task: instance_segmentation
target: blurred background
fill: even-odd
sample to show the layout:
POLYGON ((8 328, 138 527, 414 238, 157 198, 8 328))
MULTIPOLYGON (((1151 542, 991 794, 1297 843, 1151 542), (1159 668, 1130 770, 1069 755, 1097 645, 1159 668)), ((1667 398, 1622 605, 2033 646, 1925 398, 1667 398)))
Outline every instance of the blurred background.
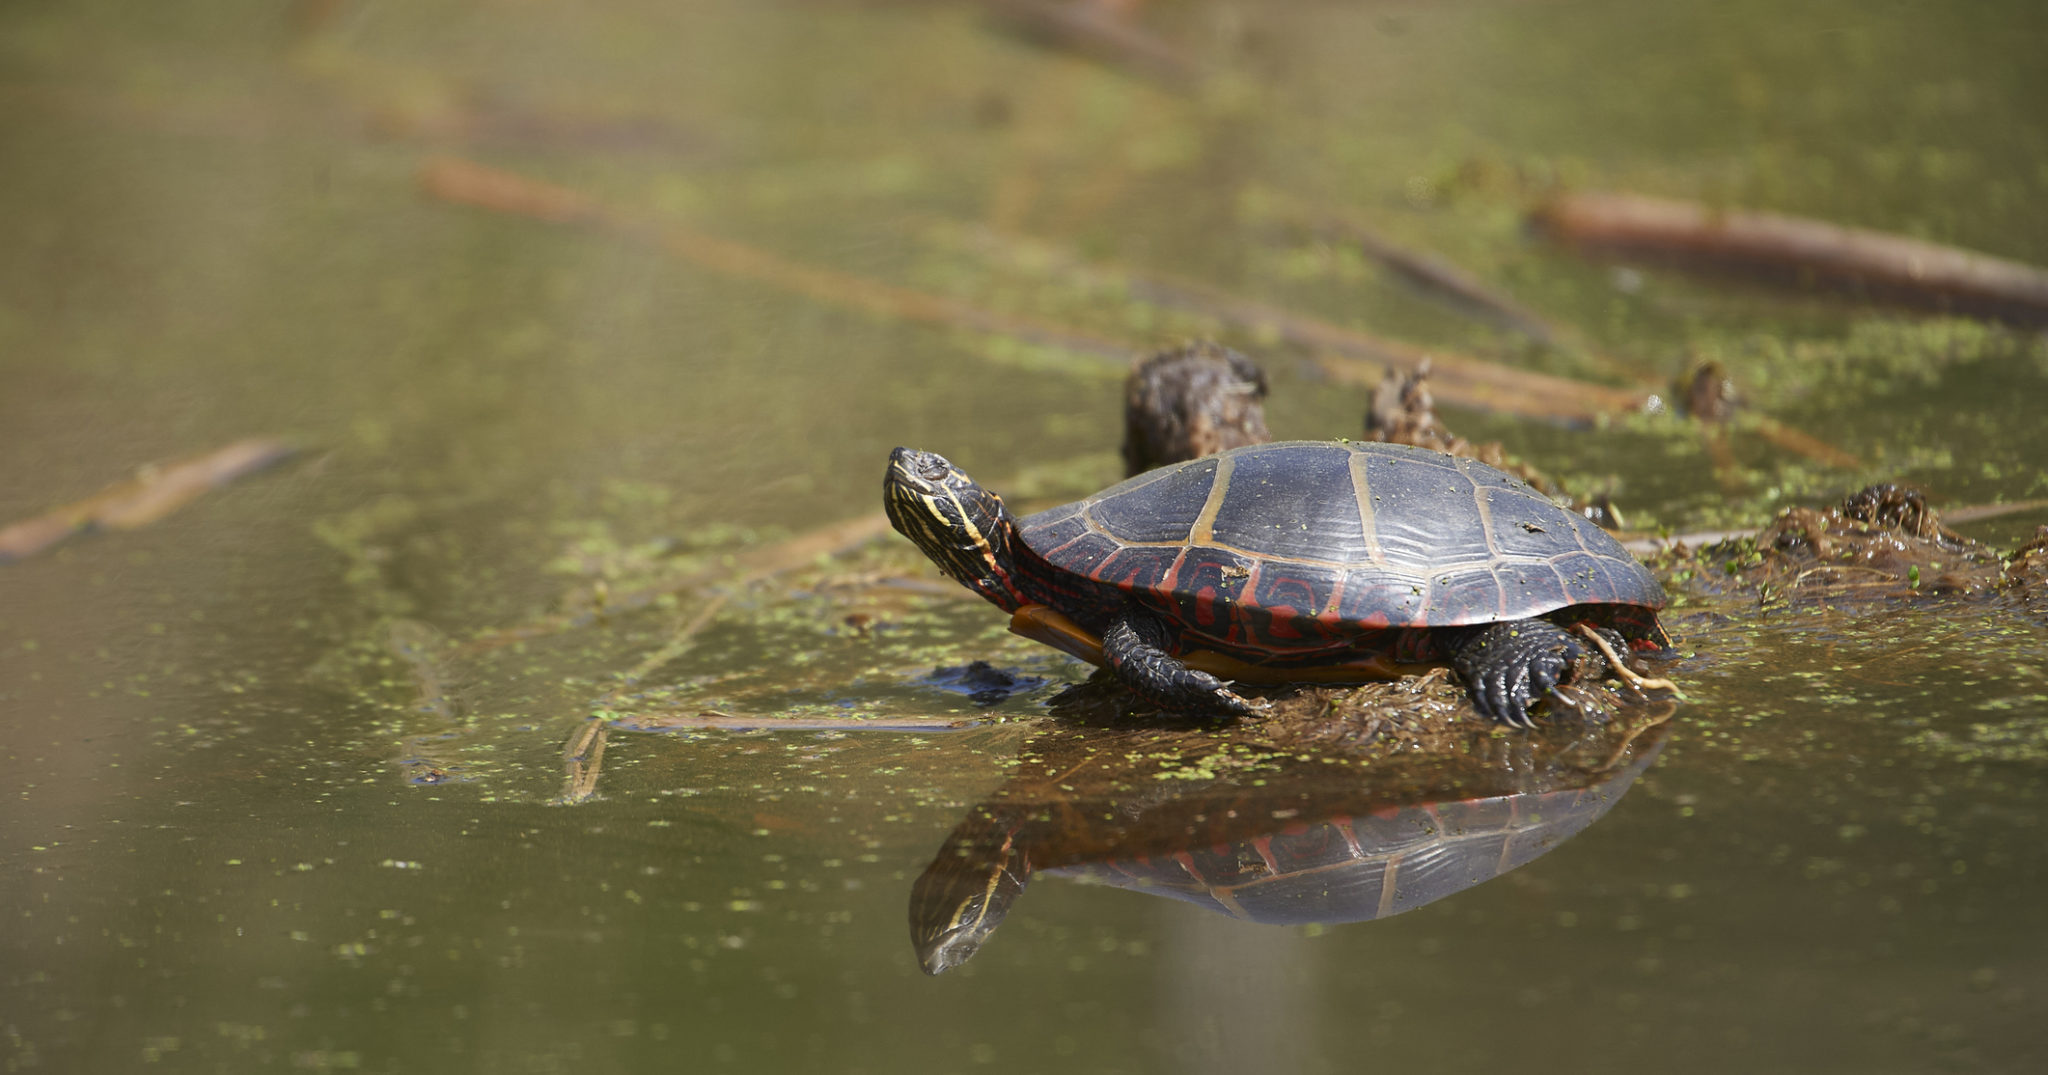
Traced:
MULTIPOLYGON (((1119 476, 1121 383, 1133 355, 1210 336, 1257 357, 1273 380, 1268 422, 1282 438, 1354 437, 1379 376, 1431 355, 1444 420, 1618 506, 1638 531, 1740 528, 1892 478, 1954 506, 2048 498, 2048 355, 2040 315, 1833 283, 1797 266, 1699 273, 1686 256, 1615 256, 1532 226, 1530 215, 1576 192, 1619 192, 1797 217, 2048 265, 2048 10, 2035 3, 1131 2, 352 0, 179 4, 14 0, 0 12, 0 521, 105 531, 11 550, 0 565, 0 752, 10 776, 0 827, 0 1052, 11 1070, 362 1070, 1125 1071, 1353 1069, 2031 1071, 2048 1062, 2042 806, 2048 783, 2048 648, 2039 616, 2005 604, 1894 616, 1779 608, 1754 596, 1678 609, 1688 698, 1658 763, 1595 829, 1508 878, 1383 923, 1269 928, 1094 885, 1037 884, 973 965, 926 979, 904 933, 908 886, 1082 665, 1013 637, 872 520, 885 453, 899 443, 943 452, 1025 504, 1072 499, 1119 476), (986 658, 1043 686, 979 706, 932 671, 986 658), (1741 413, 1710 427, 1686 391, 1710 367, 1741 413), (843 717, 897 720, 908 732, 835 731, 843 717)), ((2008 550, 2048 519, 2039 507, 1966 530, 2008 550)))

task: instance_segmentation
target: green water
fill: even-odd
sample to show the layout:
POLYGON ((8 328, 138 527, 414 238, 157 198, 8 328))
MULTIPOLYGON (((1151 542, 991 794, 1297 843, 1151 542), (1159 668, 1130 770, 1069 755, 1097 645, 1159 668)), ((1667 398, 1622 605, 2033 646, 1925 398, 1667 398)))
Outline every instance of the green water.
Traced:
MULTIPOLYGON (((970 5, 801 3, 13 3, 0 25, 0 525, 85 497, 142 465, 274 433, 303 451, 141 530, 86 536, 1 570, 0 1055, 9 1070, 955 1071, 1516 1070, 2036 1071, 2047 1062, 2048 631, 2016 605, 1763 609, 1743 597, 1675 609, 1687 696, 1656 766, 1587 833, 1507 877, 1386 921, 1312 929, 1249 925, 1151 896, 1042 879, 967 967, 923 976, 905 927, 910 886, 966 810, 997 786, 1074 662, 1005 634, 999 614, 956 596, 896 538, 742 583, 749 553, 875 509, 883 456, 899 442, 938 450, 1031 498, 1080 494, 1115 476, 1121 360, 871 310, 787 266, 907 288, 1143 349, 1227 326, 1080 281, 1033 251, 960 242, 978 224, 1109 268, 1183 277, 1379 334, 1571 377, 1664 384, 1704 357, 1724 362, 1759 411, 1859 458, 1835 468, 1738 433, 1731 469, 1668 415, 1577 429, 1448 408, 1445 419, 1584 487, 1610 487, 1638 525, 1737 525, 1898 476, 1949 504, 2048 497, 2048 345, 2034 332, 1587 262, 1526 238, 1521 211, 1557 182, 1811 214, 2048 265, 2048 23, 2037 4, 1149 4, 1146 22, 1225 74, 1193 96, 993 30, 970 5), (1252 211, 1274 195, 1357 214, 1398 242, 1436 252, 1580 335, 1584 348, 1535 349, 1252 211), (450 155, 602 199, 634 224, 618 231, 457 205, 422 190, 421 167, 450 155), (959 732, 651 731, 661 716, 999 718, 959 732), (986 711, 921 679, 977 658, 1050 680, 986 711), (783 260, 769 273, 646 240, 662 228, 732 239, 783 260), (571 768, 594 712, 611 717, 598 767, 571 768)), ((1354 434, 1366 394, 1313 377, 1306 355, 1249 332, 1224 332, 1272 371, 1271 427, 1286 437, 1354 434)), ((1970 529, 2008 547, 2047 519, 2037 512, 1970 529)))

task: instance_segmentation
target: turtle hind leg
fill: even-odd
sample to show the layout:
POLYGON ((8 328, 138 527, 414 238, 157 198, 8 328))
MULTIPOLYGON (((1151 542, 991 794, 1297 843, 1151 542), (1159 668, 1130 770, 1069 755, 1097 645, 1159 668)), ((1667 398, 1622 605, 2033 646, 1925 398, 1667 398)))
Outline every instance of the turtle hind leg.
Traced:
POLYGON ((1469 688, 1475 708, 1495 721, 1527 729, 1535 725, 1528 711, 1535 701, 1547 694, 1567 678, 1575 665, 1589 653, 1579 637, 1547 620, 1531 619, 1502 622, 1471 631, 1455 643, 1450 663, 1469 688))
POLYGON ((1169 652, 1173 639, 1170 630, 1153 615, 1137 608, 1128 608, 1115 617, 1104 632, 1102 648, 1109 667, 1116 678, 1143 699, 1166 710, 1184 713, 1233 717, 1249 715, 1254 708, 1213 675, 1189 668, 1169 652))

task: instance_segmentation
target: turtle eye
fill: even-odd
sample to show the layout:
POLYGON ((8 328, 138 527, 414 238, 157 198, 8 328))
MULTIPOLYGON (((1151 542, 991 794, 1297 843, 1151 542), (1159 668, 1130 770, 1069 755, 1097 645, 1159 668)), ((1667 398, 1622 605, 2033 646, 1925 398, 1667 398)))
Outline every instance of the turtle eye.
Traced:
POLYGON ((936 455, 927 454, 917 463, 917 471, 920 477, 928 481, 937 482, 944 480, 948 475, 950 467, 944 459, 936 455))

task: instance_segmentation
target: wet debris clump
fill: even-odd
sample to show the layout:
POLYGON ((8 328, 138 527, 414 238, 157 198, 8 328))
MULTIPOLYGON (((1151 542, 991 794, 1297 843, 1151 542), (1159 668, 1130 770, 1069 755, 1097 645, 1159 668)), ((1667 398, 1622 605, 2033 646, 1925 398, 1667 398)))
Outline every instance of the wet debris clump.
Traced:
POLYGON ((1262 406, 1269 387, 1263 370, 1247 356, 1206 340, 1151 355, 1134 366, 1126 382, 1126 430, 1122 450, 1129 475, 1247 445, 1271 441, 1262 406))
POLYGON ((1390 370, 1374 391, 1364 421, 1364 440, 1408 445, 1473 459, 1515 476, 1544 494, 1559 499, 1560 488, 1555 483, 1534 468, 1509 456, 1498 441, 1473 443, 1449 430, 1434 410, 1434 399, 1429 387, 1431 363, 1426 360, 1412 371, 1390 370))
POLYGON ((2015 550, 2006 563, 2005 589, 2017 597, 2031 613, 2048 620, 2048 526, 2040 526, 2032 539, 2015 550))
POLYGON ((1829 508, 1788 507, 1754 537, 1740 537, 1689 549, 1680 544, 1651 563, 1673 584, 1710 594, 1737 588, 1790 599, 1885 598, 1946 594, 1982 594, 2011 589, 2040 591, 2041 554, 2020 550, 2010 563, 1994 549, 1948 529, 1921 491, 1887 481, 1869 486, 1829 508))

